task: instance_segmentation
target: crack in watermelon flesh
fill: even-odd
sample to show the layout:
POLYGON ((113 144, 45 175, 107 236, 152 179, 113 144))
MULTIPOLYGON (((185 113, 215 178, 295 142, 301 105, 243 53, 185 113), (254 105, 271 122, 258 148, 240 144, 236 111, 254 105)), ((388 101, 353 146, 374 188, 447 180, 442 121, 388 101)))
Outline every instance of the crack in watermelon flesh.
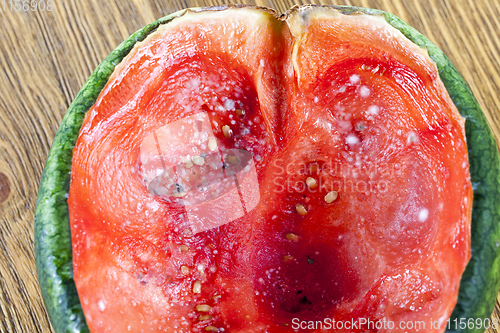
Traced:
MULTIPOLYGON (((368 327, 330 329, 336 332, 406 332, 398 327, 400 322, 423 321, 427 326, 414 332, 444 332, 444 328, 431 327, 431 322, 447 320, 456 302, 460 278, 469 258, 472 196, 463 121, 438 77, 436 67, 425 53, 380 17, 365 15, 343 15, 330 8, 304 8, 281 20, 260 9, 234 8, 221 11, 189 12, 163 26, 141 43, 119 64, 94 106, 87 113, 74 153, 69 200, 75 281, 89 327, 92 332, 292 332, 296 331, 319 332, 318 326, 306 325, 311 322, 394 321, 395 329, 368 327), (236 188, 199 198, 188 193, 196 190, 197 173, 183 191, 178 179, 180 172, 202 172, 199 158, 208 163, 210 150, 223 156, 233 149, 250 153, 256 181, 245 182, 257 200, 241 213, 236 188), (205 228, 192 230, 188 217, 189 203, 214 208, 205 228), (189 128, 164 127, 200 114, 211 129, 197 138, 189 128), (223 208, 229 217, 217 218, 223 208)), ((217 172, 228 166, 222 156, 217 172)))

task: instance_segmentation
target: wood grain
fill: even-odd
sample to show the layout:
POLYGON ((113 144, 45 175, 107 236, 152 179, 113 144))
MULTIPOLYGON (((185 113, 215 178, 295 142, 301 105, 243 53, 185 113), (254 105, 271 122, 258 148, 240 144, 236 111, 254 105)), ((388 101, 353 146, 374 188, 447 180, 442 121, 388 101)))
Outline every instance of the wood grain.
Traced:
MULTIPOLYGON (((125 38, 144 25, 166 14, 188 7, 222 4, 217 0, 198 1, 193 0, 159 1, 149 0, 111 1, 87 0, 57 0, 53 2, 53 10, 22 12, 11 11, 7 2, 4 10, 0 1, 0 176, 0 201, 0 332, 52 332, 37 284, 33 246, 33 216, 38 185, 49 147, 64 113, 86 79, 101 60, 125 38)), ((498 143, 500 136, 500 6, 499 0, 422 0, 418 1, 406 0, 340 0, 335 3, 377 8, 396 14, 430 38, 448 55, 469 84, 486 114, 498 143)), ((255 0, 248 3, 276 8, 278 12, 283 12, 294 3, 303 4, 303 0, 287 1, 255 0)), ((498 303, 492 317, 499 318, 500 308, 498 303)), ((311 1, 315 3, 332 3, 321 1, 311 1)))

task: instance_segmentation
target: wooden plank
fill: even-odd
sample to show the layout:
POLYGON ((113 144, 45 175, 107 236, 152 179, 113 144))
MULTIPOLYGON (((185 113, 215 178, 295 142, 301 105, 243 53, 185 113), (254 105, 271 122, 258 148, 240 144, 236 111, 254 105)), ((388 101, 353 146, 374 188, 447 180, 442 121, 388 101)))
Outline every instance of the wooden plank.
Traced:
MULTIPOLYGON (((52 2, 53 10, 21 12, 10 10, 8 2, 0 2, 0 108, 0 332, 52 332, 43 306, 36 278, 33 248, 33 214, 39 180, 51 142, 67 107, 97 64, 128 35, 155 19, 186 7, 224 4, 223 0, 181 0, 169 1, 147 0, 113 1, 85 0, 57 0, 52 2)), ((468 82, 486 114, 496 138, 500 140, 500 34, 500 2, 485 0, 341 0, 337 4, 374 7, 396 14, 418 29, 444 50, 468 82)), ((272 7, 281 13, 294 4, 307 3, 303 0, 291 1, 256 0, 252 1, 233 1, 272 7)), ((500 313, 500 306, 498 303, 493 315, 498 320, 500 313)), ((325 0, 313 0, 317 4, 332 4, 325 0)))

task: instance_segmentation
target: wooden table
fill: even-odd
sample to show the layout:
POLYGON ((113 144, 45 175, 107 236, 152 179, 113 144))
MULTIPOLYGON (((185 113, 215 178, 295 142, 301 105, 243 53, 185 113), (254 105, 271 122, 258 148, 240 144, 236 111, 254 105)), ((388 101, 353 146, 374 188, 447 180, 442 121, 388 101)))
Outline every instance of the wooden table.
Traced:
MULTIPOLYGON (((125 38, 144 25, 158 18, 186 7, 222 4, 219 0, 198 1, 194 0, 159 1, 153 0, 106 1, 92 0, 52 0, 52 11, 45 0, 45 8, 27 12, 16 12, 7 1, 0 0, 0 332, 52 332, 43 304, 37 282, 33 245, 33 217, 38 185, 48 151, 62 117, 74 97, 98 63, 125 38)), ((335 3, 376 8, 396 14, 426 35, 448 55, 469 84, 486 114, 497 140, 500 136, 500 0, 350 0, 339 0, 335 3)), ((255 0, 247 2, 276 8, 279 13, 285 11, 294 1, 255 0)), ((498 302, 493 315, 498 318, 500 307, 498 302)))

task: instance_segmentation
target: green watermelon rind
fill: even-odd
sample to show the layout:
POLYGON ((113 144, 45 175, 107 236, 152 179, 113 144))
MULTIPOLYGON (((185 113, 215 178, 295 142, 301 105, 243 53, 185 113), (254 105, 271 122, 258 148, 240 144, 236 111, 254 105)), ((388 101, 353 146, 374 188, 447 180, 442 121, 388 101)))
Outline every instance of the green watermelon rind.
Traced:
MULTIPOLYGON (((374 9, 340 6, 330 6, 347 15, 360 13, 380 16, 415 44, 426 49, 438 68, 439 75, 457 109, 466 120, 465 125, 471 176, 474 192, 471 237, 472 257, 462 277, 457 304, 450 319, 451 323, 449 333, 476 333, 485 331, 476 325, 472 327, 455 328, 454 320, 484 319, 490 318, 500 284, 500 224, 500 161, 496 143, 483 112, 465 81, 451 62, 440 49, 415 29, 394 15, 374 9)), ((86 113, 96 101, 115 68, 132 49, 136 43, 142 41, 159 27, 184 14, 184 10, 169 15, 146 26, 132 35, 107 56, 91 75, 69 107, 55 136, 41 179, 35 211, 35 248, 37 272, 44 302, 55 333, 89 333, 73 278, 71 234, 67 201, 73 151, 86 113)), ((213 8, 219 10, 228 6, 213 8)))

